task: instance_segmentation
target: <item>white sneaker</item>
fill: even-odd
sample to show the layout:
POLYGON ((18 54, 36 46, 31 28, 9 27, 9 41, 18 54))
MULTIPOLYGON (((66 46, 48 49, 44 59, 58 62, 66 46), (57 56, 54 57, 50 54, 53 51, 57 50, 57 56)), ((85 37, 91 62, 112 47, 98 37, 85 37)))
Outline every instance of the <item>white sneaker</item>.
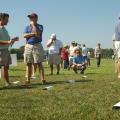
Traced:
POLYGON ((12 82, 13 85, 18 86, 20 85, 20 81, 19 81, 12 82))
POLYGON ((36 77, 35 76, 31 76, 31 79, 36 79, 36 77))

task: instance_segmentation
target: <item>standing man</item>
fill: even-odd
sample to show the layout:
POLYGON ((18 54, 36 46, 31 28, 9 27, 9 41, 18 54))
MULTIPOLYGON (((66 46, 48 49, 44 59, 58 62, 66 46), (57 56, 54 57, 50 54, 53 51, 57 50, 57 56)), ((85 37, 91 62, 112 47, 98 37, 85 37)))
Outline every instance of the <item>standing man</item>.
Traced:
POLYGON ((61 41, 56 38, 56 34, 54 33, 53 33, 50 38, 47 44, 49 56, 48 59, 48 64, 50 64, 51 74, 52 76, 53 74, 53 65, 55 64, 57 68, 57 76, 59 73, 60 69, 61 57, 60 56, 61 50, 63 47, 63 45, 61 41))
POLYGON ((83 44, 82 53, 83 57, 87 62, 87 56, 88 50, 85 44, 83 44))
POLYGON ((32 72, 32 65, 33 63, 38 66, 40 75, 40 78, 44 85, 45 81, 46 82, 44 78, 44 68, 42 64, 42 63, 44 59, 44 52, 43 47, 41 43, 42 42, 42 38, 43 26, 37 23, 38 19, 38 15, 35 13, 33 13, 27 16, 28 17, 30 21, 30 25, 26 26, 24 33, 24 38, 26 38, 26 42, 24 56, 24 60, 26 64, 26 68, 27 74, 26 84, 30 84, 30 79, 32 72))
POLYGON ((118 18, 118 22, 115 28, 115 41, 114 42, 115 50, 117 58, 117 68, 118 78, 120 78, 120 15, 118 18))
POLYGON ((4 78, 6 81, 6 86, 10 86, 11 84, 9 80, 9 72, 8 74, 9 67, 10 63, 11 65, 11 61, 10 52, 8 50, 9 46, 15 42, 16 41, 18 41, 18 37, 16 37, 12 39, 10 39, 10 37, 8 33, 8 32, 4 26, 7 25, 9 18, 9 14, 5 13, 0 13, 0 67, 3 66, 4 68, 4 78))
POLYGON ((100 67, 101 59, 101 50, 102 52, 101 48, 101 44, 99 43, 98 43, 95 49, 95 57, 97 61, 97 67, 100 67))

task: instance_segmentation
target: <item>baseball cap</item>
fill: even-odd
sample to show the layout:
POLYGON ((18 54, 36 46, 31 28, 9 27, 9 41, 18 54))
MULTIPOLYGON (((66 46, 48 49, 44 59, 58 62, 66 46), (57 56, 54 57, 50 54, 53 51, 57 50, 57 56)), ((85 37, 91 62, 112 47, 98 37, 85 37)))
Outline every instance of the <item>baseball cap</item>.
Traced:
POLYGON ((73 41, 70 43, 74 44, 77 42, 73 41))
POLYGON ((33 18, 38 18, 38 15, 35 13, 31 13, 33 14, 30 14, 26 17, 33 18))

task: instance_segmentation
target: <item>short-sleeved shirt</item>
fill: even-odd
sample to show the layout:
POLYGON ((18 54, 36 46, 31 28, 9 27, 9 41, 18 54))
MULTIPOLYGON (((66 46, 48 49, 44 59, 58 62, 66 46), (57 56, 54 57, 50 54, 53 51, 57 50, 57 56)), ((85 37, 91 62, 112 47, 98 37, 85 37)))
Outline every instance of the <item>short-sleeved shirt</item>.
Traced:
POLYGON ((102 51, 101 48, 96 47, 95 50, 95 55, 97 55, 101 54, 102 51))
MULTIPOLYGON (((0 26, 0 40, 10 40, 10 37, 7 30, 4 28, 6 27, 0 26)), ((9 44, 0 44, 0 49, 4 49, 9 48, 9 44)))
POLYGON ((69 53, 68 49, 64 48, 62 48, 61 53, 61 58, 64 60, 68 60, 68 57, 69 53))
MULTIPOLYGON (((32 37, 26 38, 26 43, 34 44, 39 43, 43 42, 42 41, 42 35, 38 37, 32 37)), ((30 25, 26 26, 24 33, 32 33, 32 27, 33 26, 30 25)), ((39 24, 36 24, 36 26, 42 33, 43 31, 43 26, 39 24)))
POLYGON ((117 41, 120 41, 120 21, 119 21, 116 26, 115 31, 115 37, 117 41))
MULTIPOLYGON (((60 50, 61 47, 62 49, 63 45, 61 41, 56 39, 48 49, 48 53, 51 54, 57 54, 55 53, 59 54, 60 50)), ((52 40, 50 39, 48 42, 50 42, 52 40)))
POLYGON ((74 46, 70 46, 69 50, 70 56, 74 56, 75 54, 76 49, 78 49, 78 47, 74 46))
POLYGON ((82 54, 83 56, 87 56, 88 49, 85 47, 83 47, 82 50, 82 54))
POLYGON ((74 55, 73 59, 73 63, 74 62, 77 64, 81 64, 85 61, 83 56, 81 54, 80 56, 74 55))

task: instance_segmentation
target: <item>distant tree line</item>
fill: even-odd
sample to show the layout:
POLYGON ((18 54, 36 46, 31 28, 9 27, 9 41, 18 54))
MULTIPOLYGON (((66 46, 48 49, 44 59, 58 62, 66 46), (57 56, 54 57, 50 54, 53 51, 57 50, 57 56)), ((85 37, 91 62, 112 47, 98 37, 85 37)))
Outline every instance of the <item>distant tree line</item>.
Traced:
MULTIPOLYGON (((17 48, 10 49, 12 50, 10 51, 12 55, 13 54, 17 54, 17 59, 23 59, 24 50, 24 46, 21 46, 21 47, 17 49, 17 48)), ((102 49, 102 58, 112 58, 112 56, 114 53, 112 48, 108 49, 102 49)), ((92 48, 88 48, 91 54, 91 57, 94 58, 95 54, 94 56, 94 51, 96 51, 92 48)), ((48 50, 46 50, 44 51, 45 59, 48 54, 48 50)))
MULTIPOLYGON (((110 49, 106 48, 107 49, 102 49, 102 58, 112 58, 112 56, 114 53, 113 49, 111 47, 110 49)), ((91 57, 94 58, 95 54, 94 56, 95 49, 91 48, 89 48, 90 54, 91 52, 91 57)))

